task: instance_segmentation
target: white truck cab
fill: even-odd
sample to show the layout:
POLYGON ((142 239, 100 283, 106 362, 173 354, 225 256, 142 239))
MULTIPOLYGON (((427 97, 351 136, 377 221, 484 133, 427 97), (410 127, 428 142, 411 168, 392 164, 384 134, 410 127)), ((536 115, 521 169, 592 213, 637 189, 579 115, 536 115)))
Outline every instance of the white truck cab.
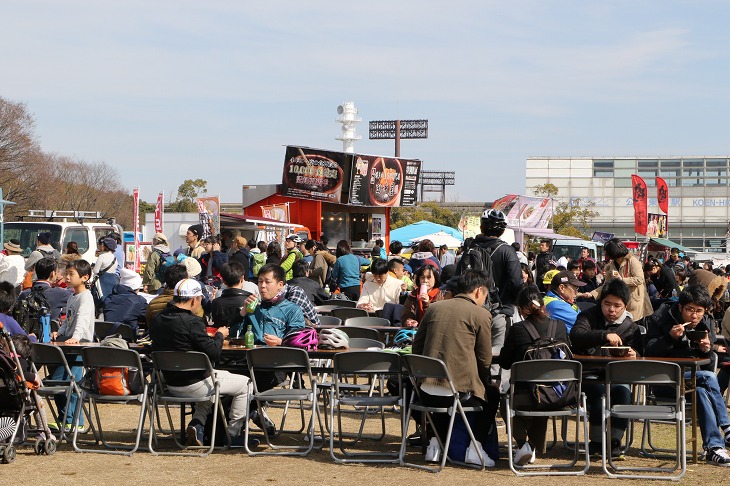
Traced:
POLYGON ((21 221, 8 222, 4 224, 4 243, 12 239, 20 240, 20 245, 23 250, 21 254, 27 258, 36 247, 37 235, 42 232, 51 232, 51 245, 62 254, 65 250, 67 242, 74 241, 78 244, 79 252, 86 261, 93 263, 96 259, 97 241, 111 232, 115 231, 122 235, 123 231, 122 227, 115 222, 113 218, 107 218, 99 212, 77 211, 30 210, 28 214, 23 216, 21 221))

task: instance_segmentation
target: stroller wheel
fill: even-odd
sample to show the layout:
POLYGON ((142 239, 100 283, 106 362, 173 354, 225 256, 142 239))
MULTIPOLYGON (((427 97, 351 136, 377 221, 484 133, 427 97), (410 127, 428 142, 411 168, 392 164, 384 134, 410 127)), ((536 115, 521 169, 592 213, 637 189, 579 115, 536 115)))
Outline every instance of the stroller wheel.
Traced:
POLYGON ((57 444, 55 440, 51 439, 46 439, 43 444, 43 452, 48 455, 51 455, 55 453, 57 448, 57 444))
POLYGON ((14 446, 12 445, 8 445, 4 450, 2 453, 2 463, 7 464, 11 463, 15 460, 16 456, 16 451, 14 446))
POLYGON ((36 455, 41 455, 43 452, 43 440, 39 438, 35 440, 33 445, 33 449, 36 455))

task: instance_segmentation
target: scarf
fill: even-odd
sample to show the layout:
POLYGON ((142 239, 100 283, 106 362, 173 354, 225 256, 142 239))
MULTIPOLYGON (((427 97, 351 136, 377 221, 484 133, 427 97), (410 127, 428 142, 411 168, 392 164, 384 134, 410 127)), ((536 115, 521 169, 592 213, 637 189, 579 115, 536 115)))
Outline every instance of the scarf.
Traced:
MULTIPOLYGON (((415 299, 417 304, 417 311, 416 315, 419 322, 422 317, 425 311, 424 302, 418 299, 418 289, 414 289, 414 291, 412 295, 415 299)), ((427 294, 429 298, 429 305, 433 302, 437 295, 438 295, 441 290, 437 287, 432 288, 427 294)))
POLYGON ((262 300, 261 305, 266 308, 274 306, 278 304, 284 300, 286 296, 288 289, 288 285, 285 285, 272 299, 268 300, 262 300))

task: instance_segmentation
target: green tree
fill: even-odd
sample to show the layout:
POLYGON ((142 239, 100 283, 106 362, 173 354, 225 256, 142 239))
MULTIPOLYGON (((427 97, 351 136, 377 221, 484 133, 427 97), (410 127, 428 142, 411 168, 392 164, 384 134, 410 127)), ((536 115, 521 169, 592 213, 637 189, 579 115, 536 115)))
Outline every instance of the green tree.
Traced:
POLYGON ((401 207, 392 209, 390 215, 390 224, 391 230, 412 224, 422 220, 427 220, 439 224, 455 228, 457 227, 461 216, 450 209, 442 207, 436 202, 430 201, 424 202, 412 207, 401 207))
MULTIPOLYGON (((593 210, 593 203, 581 204, 580 198, 571 198, 571 200, 559 202, 553 209, 552 225, 554 233, 586 239, 590 239, 587 235, 590 231, 590 221, 600 214, 593 210)), ((549 197, 553 198, 558 196, 559 190, 554 184, 546 183, 541 185, 535 186, 532 190, 535 195, 541 197, 549 197)))
POLYGON ((168 205, 167 209, 171 212, 197 212, 197 206, 196 199, 207 192, 207 182, 202 179, 198 179, 194 180, 188 179, 181 184, 178 189, 176 200, 168 205))

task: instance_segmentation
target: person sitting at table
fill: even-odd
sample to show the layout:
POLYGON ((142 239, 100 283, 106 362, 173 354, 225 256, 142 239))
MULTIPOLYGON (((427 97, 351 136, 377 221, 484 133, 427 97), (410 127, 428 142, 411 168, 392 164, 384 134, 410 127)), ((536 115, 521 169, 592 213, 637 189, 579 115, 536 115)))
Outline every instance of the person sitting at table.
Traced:
POLYGON ((564 322, 568 331, 570 331, 580 311, 574 303, 579 289, 587 284, 581 281, 571 272, 564 270, 555 274, 550 284, 550 288, 543 300, 549 317, 564 322))
MULTIPOLYGON (((203 294, 200 282, 185 277, 174 286, 172 300, 162 312, 155 316, 150 332, 152 340, 152 351, 198 351, 207 354, 212 364, 217 362, 220 356, 224 339, 229 335, 229 328, 225 326, 220 327, 213 337, 206 334, 206 322, 195 313, 202 305, 203 294)), ((232 397, 228 426, 232 447, 244 447, 241 429, 244 424, 249 397, 248 393, 249 379, 245 376, 231 373, 224 370, 215 370, 216 379, 220 382, 220 394, 232 397)), ((181 396, 208 396, 213 388, 212 378, 204 371, 183 373, 169 372, 164 374, 170 393, 181 396)), ((187 444, 193 446, 204 446, 204 428, 212 408, 212 402, 201 402, 196 404, 192 419, 188 424, 186 430, 187 444)), ((258 441, 250 440, 249 446, 256 446, 258 441)))
MULTIPOLYGON (((601 346, 630 346, 627 356, 634 357, 638 356, 637 349, 641 349, 641 337, 638 326, 626 308, 631 296, 629 287, 620 279, 613 279, 602 286, 598 304, 579 314, 570 332, 571 347, 574 353, 581 355, 601 355, 601 346)), ((589 448, 591 454, 601 454, 601 398, 605 393, 605 385, 584 380, 582 389, 586 396, 590 427, 589 434, 590 439, 589 448)), ((621 442, 629 421, 615 418, 612 422, 610 449, 613 459, 622 459, 621 442)), ((631 404, 631 393, 628 385, 618 384, 611 387, 612 402, 616 404, 631 404)))
MULTIPOLYGON (((469 463, 480 464, 479 450, 487 467, 493 467, 495 463, 482 448, 495 426, 495 418, 499 403, 499 391, 491 383, 492 342, 491 335, 491 313, 483 307, 488 295, 489 282, 484 274, 475 270, 467 270, 460 275, 457 281, 455 298, 429 305, 421 321, 412 346, 412 353, 442 359, 451 375, 455 387, 462 397, 464 406, 478 405, 483 408, 476 415, 476 425, 471 428, 479 444, 470 444, 465 460, 469 463)), ((421 392, 424 400, 428 406, 450 406, 452 402, 449 389, 438 383, 423 383, 421 392)), ((440 435, 445 435, 449 418, 447 414, 435 414, 433 420, 440 435)))
POLYGON ((415 275, 415 284, 413 292, 409 293, 404 304, 404 308, 401 320, 407 327, 417 327, 425 312, 428 308, 430 304, 443 300, 443 293, 440 288, 441 282, 440 273, 436 267, 429 265, 424 265, 419 268, 415 275), (425 286, 426 293, 421 292, 421 286, 425 286))
POLYGON ((105 321, 112 322, 119 322, 130 326, 136 337, 140 321, 144 322, 146 318, 146 312, 148 304, 146 299, 139 294, 139 290, 142 286, 143 279, 140 275, 132 270, 122 268, 120 274, 120 283, 114 286, 111 294, 105 297, 103 302, 104 308, 103 313, 105 321))
MULTIPOLYGON (((156 315, 160 312, 165 309, 168 304, 173 298, 174 289, 178 282, 186 278, 190 278, 187 267, 184 264, 180 263, 171 265, 165 270, 165 287, 163 291, 149 302, 146 311, 146 321, 149 329, 152 324, 156 315)), ((204 314, 202 308, 195 312, 201 318, 204 314)), ((184 260, 190 260, 197 264, 197 260, 187 258, 184 260)))
MULTIPOLYGON (((548 317, 539 289, 534 285, 528 285, 519 292, 516 301, 516 306, 523 320, 512 324, 504 345, 500 353, 500 367, 509 371, 514 363, 523 360, 526 352, 535 342, 527 329, 527 323, 532 324, 541 337, 548 337, 549 327, 552 319, 548 317)), ((518 447, 514 455, 514 462, 519 465, 524 465, 535 461, 536 450, 544 451, 548 417, 537 417, 515 416, 513 420, 513 435, 518 447)), ((530 390, 517 387, 515 391, 515 408, 532 405, 535 401, 534 396, 530 390)), ((554 320, 558 323, 556 333, 552 338, 568 343, 568 334, 565 324, 561 321, 554 320)))
POLYGON ((303 258, 294 263, 292 270, 293 274, 293 278, 287 282, 287 284, 299 287, 303 290, 310 301, 314 305, 321 305, 327 300, 329 300, 329 296, 322 287, 320 287, 316 281, 310 278, 310 265, 303 258))
POLYGON ((259 293, 257 285, 245 280, 246 276, 246 268, 240 261, 232 260, 223 264, 220 270, 220 275, 226 287, 221 293, 222 294, 211 302, 211 316, 214 327, 233 327, 240 323, 243 319, 240 312, 242 307, 245 307, 247 298, 252 295, 258 297, 259 293))
POLYGON ((388 264, 387 260, 377 258, 372 264, 370 270, 372 274, 372 280, 364 283, 362 289, 362 293, 357 303, 357 308, 364 309, 370 312, 382 310, 386 303, 393 303, 398 304, 400 295, 402 282, 388 273, 388 264))
POLYGON ((66 308, 68 300, 73 294, 72 289, 53 286, 53 282, 57 281, 58 265, 55 259, 47 257, 39 260, 35 263, 35 274, 37 278, 31 289, 22 291, 18 297, 18 302, 24 300, 30 292, 42 292, 44 296, 48 301, 51 313, 51 320, 58 321, 62 311, 66 308))
MULTIPOLYGON (((679 357, 714 358, 712 348, 715 341, 714 327, 706 312, 712 305, 711 297, 705 288, 699 285, 689 285, 680 292, 678 302, 666 302, 648 320, 649 325, 647 336, 646 355, 657 357, 679 357)), ((703 441, 703 447, 707 451, 706 460, 708 464, 730 467, 730 456, 726 449, 730 442, 730 419, 714 372, 707 369, 703 369, 696 372, 696 396, 697 416, 703 441)), ((691 374, 688 370, 685 374, 685 379, 691 378, 691 374)))

